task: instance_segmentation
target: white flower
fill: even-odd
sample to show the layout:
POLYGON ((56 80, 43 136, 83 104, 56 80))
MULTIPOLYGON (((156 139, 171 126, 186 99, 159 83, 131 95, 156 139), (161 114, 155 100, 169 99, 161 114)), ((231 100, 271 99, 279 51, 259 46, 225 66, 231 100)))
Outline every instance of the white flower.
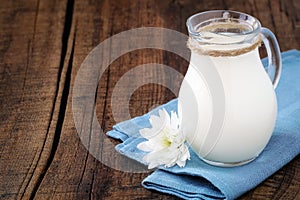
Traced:
POLYGON ((148 166, 149 169, 154 168, 160 165, 165 165, 165 167, 171 167, 176 164, 181 167, 184 167, 187 159, 190 160, 190 154, 187 146, 185 143, 185 137, 180 127, 180 120, 175 112, 171 111, 171 118, 165 109, 161 109, 159 112, 159 116, 151 115, 149 120, 153 128, 145 128, 140 130, 140 135, 149 140, 139 143, 137 147, 141 150, 149 152, 143 159, 146 163, 150 164, 148 166))

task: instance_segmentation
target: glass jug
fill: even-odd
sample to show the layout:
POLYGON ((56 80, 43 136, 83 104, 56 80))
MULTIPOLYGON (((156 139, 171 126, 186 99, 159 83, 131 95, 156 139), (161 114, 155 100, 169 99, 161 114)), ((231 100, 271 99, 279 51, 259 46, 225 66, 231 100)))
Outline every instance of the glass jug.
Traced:
POLYGON ((274 35, 269 29, 263 28, 257 19, 249 15, 234 11, 218 10, 199 13, 188 18, 187 23, 189 34, 188 46, 191 50, 190 65, 181 86, 179 94, 178 112, 181 122, 181 126, 189 144, 196 154, 203 160, 212 165, 228 167, 242 165, 252 161, 260 154, 267 144, 274 129, 277 112, 277 103, 274 89, 278 83, 281 71, 281 57, 278 43, 274 35), (258 51, 261 41, 265 45, 268 56, 268 68, 264 69, 258 51))

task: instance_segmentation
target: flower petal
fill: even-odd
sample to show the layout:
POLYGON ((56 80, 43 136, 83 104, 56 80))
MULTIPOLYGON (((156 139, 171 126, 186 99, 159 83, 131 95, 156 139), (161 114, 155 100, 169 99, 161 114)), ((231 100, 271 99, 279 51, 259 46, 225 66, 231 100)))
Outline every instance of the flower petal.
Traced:
POLYGON ((143 151, 148 152, 152 151, 154 149, 152 149, 150 145, 149 147, 149 142, 147 141, 143 142, 142 142, 137 145, 137 148, 143 151))
POLYGON ((156 133, 157 135, 157 131, 154 130, 150 128, 145 128, 140 130, 139 131, 140 135, 145 138, 148 139, 152 138, 156 133))
POLYGON ((173 130, 175 130, 179 129, 180 123, 180 121, 177 115, 174 111, 171 111, 171 118, 170 125, 173 130))
POLYGON ((165 125, 165 118, 166 117, 162 116, 151 115, 149 120, 151 124, 152 128, 154 128, 158 130, 162 129, 165 125))
POLYGON ((165 126, 170 126, 171 121, 170 120, 170 116, 164 107, 163 109, 159 110, 159 115, 161 119, 162 120, 163 120, 165 126))
POLYGON ((175 163, 180 167, 184 167, 186 163, 185 159, 183 162, 183 160, 179 160, 175 163))

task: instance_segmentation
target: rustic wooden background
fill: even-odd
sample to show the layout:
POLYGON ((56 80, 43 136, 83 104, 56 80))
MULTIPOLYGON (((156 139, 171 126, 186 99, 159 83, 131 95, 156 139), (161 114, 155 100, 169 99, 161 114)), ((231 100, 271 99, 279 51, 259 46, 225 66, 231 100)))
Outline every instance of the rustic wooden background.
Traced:
MULTIPOLYGON (((229 9, 242 11, 257 17, 265 27, 270 28, 277 36, 282 51, 293 49, 300 49, 300 0, 206 0, 142 0, 138 1, 122 0, 20 0, 11 1, 0 0, 0 151, 0 199, 176 199, 175 197, 147 190, 140 185, 148 173, 126 173, 107 167, 90 155, 81 143, 74 125, 72 113, 72 89, 77 71, 88 53, 101 42, 113 35, 133 28, 153 26, 169 28, 187 34, 185 23, 188 16, 201 11, 215 9, 229 9)), ((187 69, 188 63, 177 56, 160 50, 150 49, 143 49, 126 54, 112 63, 99 82, 96 101, 97 118, 105 131, 110 130, 115 123, 112 114, 110 102, 113 88, 122 75, 136 66, 147 63, 161 63, 172 67, 184 75, 187 69)), ((240 199, 300 199, 300 158, 299 156, 253 190, 243 195, 240 199)), ((130 100, 130 112, 132 116, 141 115, 158 104, 162 104, 177 96, 168 89, 159 85, 147 84, 135 91, 130 100)), ((165 80, 180 85, 178 80, 165 80)))

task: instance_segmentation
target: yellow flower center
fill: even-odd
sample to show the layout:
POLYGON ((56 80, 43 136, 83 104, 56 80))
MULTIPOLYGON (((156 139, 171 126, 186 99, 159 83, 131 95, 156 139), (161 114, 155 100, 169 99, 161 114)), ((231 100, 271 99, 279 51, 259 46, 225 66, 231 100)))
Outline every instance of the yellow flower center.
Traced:
POLYGON ((162 143, 164 147, 169 147, 171 145, 171 141, 168 141, 170 140, 166 137, 164 137, 162 143))

